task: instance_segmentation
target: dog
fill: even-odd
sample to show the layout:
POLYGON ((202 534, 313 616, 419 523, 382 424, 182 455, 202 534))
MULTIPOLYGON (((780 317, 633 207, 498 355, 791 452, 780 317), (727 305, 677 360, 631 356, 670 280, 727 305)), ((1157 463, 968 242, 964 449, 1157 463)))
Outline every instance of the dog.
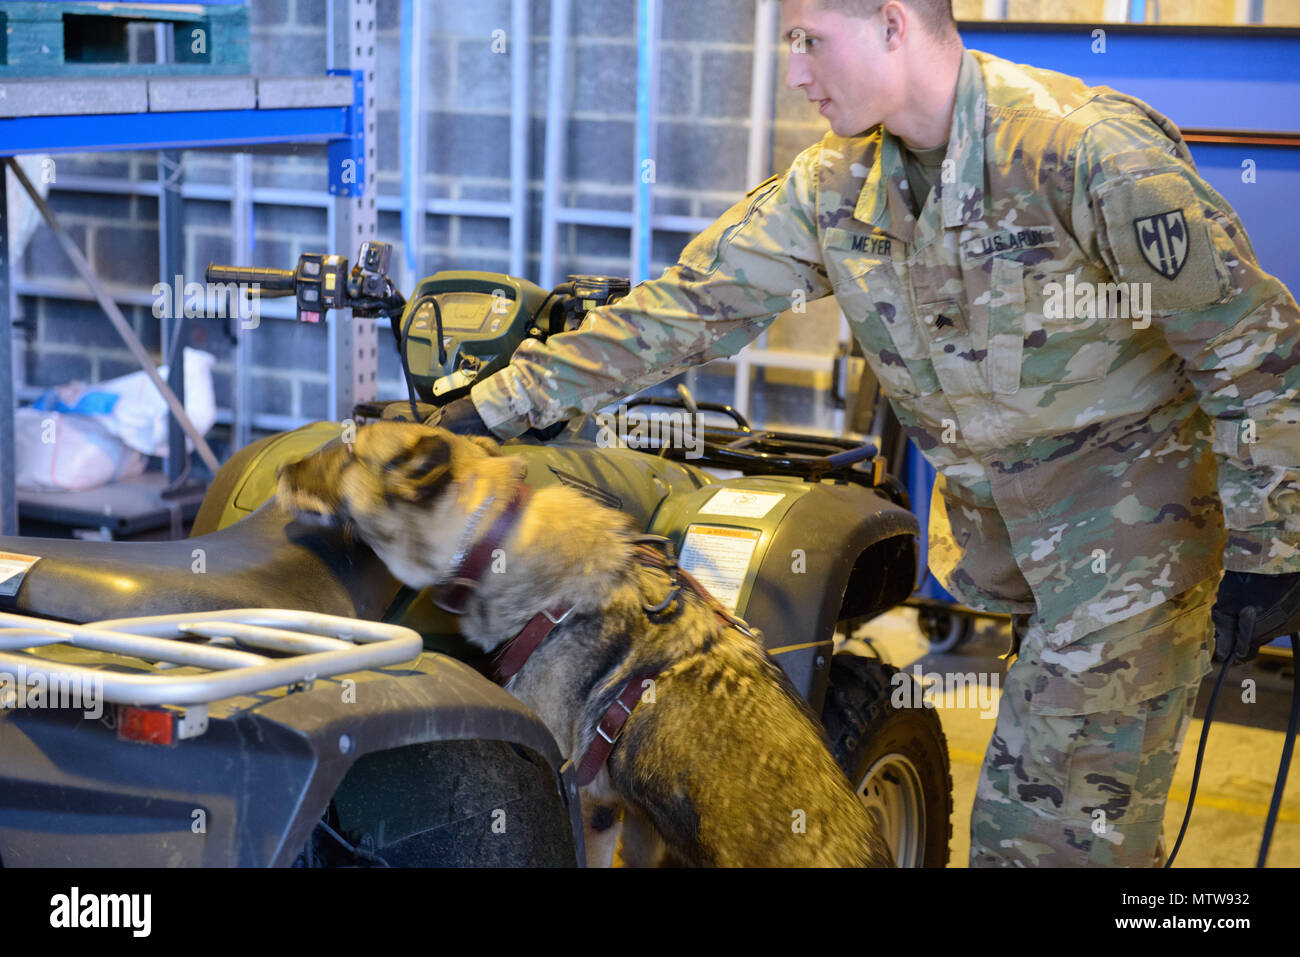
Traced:
POLYGON ((476 647, 513 663, 505 672, 505 688, 542 718, 563 753, 577 766, 589 866, 646 866, 895 866, 888 844, 832 757, 811 711, 754 633, 695 585, 654 543, 646 544, 630 517, 565 486, 544 487, 526 496, 526 462, 487 439, 467 438, 417 423, 379 422, 358 428, 354 443, 334 445, 280 470, 276 495, 280 506, 305 521, 343 528, 370 546, 397 579, 414 589, 440 587, 460 619, 461 634, 476 647), (518 650, 526 636, 536 647, 527 655, 518 650), (478 580, 466 570, 480 554, 478 580))

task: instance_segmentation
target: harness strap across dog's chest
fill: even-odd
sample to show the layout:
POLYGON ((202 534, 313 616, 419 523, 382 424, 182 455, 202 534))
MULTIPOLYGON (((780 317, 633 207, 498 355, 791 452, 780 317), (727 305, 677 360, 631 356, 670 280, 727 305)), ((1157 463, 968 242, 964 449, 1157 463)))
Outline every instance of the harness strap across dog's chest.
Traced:
POLYGON ((663 571, 677 583, 670 591, 668 596, 661 604, 664 608, 672 603, 682 585, 697 595, 713 613, 723 626, 735 628, 751 638, 757 637, 745 621, 728 611, 715 596, 706 589, 691 575, 677 564, 676 558, 671 551, 671 543, 657 536, 642 536, 643 540, 657 539, 669 548, 669 554, 665 555, 656 548, 648 544, 637 545, 637 559, 643 565, 663 571))
POLYGON ((605 712, 596 728, 596 735, 583 757, 578 769, 577 784, 581 787, 591 783, 607 760, 622 732, 623 727, 643 695, 643 683, 656 677, 656 673, 640 673, 629 679, 618 696, 605 712))
POLYGON ((573 604, 544 610, 533 616, 518 635, 506 642, 494 661, 494 676, 497 683, 503 686, 522 669, 528 659, 555 627, 565 620, 573 610, 573 604))
MULTIPOLYGON (((579 765, 577 780, 579 786, 590 784, 606 762, 638 702, 642 701, 643 683, 658 677, 658 672, 642 672, 630 678, 598 723, 596 735, 579 765)), ((744 621, 733 615, 694 578, 678 566, 670 551, 667 557, 655 548, 642 543, 637 549, 636 557, 640 564, 666 572, 674 582, 667 597, 654 608, 646 607, 647 614, 662 611, 679 598, 682 584, 697 594, 724 626, 736 628, 752 638, 756 636, 744 621)), ((659 538, 656 536, 645 536, 644 539, 659 538)), ((658 539, 659 545, 667 540, 658 539)))
MULTIPOLYGON (((529 487, 520 482, 511 501, 497 518, 485 536, 476 543, 458 569, 456 577, 440 592, 436 603, 447 611, 462 614, 495 551, 507 538, 531 493, 529 487)), ((658 676, 656 671, 632 676, 598 722, 595 736, 579 764, 577 782, 581 787, 591 783, 605 764, 634 708, 641 699, 643 683, 658 676)), ((549 634, 570 615, 574 607, 570 604, 542 610, 532 617, 518 635, 504 645, 494 661, 494 678, 502 687, 520 671, 549 634)), ((656 606, 644 608, 648 614, 663 611, 680 597, 682 585, 699 596, 723 624, 753 634, 743 621, 732 614, 691 576, 678 566, 671 552, 666 556, 643 543, 636 549, 636 558, 641 564, 667 572, 672 583, 667 597, 656 606)), ((667 541, 655 536, 643 536, 641 540, 652 539, 661 544, 667 541)))

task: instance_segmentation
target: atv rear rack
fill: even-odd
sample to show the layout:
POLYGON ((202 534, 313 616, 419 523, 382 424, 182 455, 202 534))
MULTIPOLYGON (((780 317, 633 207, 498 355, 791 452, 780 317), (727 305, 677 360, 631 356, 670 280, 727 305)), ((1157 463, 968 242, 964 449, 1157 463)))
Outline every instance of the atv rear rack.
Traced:
POLYGON ((277 687, 307 685, 316 679, 415 660, 423 652, 422 636, 406 627, 311 612, 250 608, 109 620, 80 625, 0 612, 0 676, 44 676, 47 688, 92 686, 103 701, 130 706, 187 706, 190 712, 182 722, 182 737, 192 737, 206 730, 208 704, 228 697, 266 692, 277 687), (163 671, 179 667, 207 669, 207 673, 181 675, 124 673, 51 660, 30 652, 59 644, 142 659, 163 671), (244 649, 276 652, 274 657, 244 649))

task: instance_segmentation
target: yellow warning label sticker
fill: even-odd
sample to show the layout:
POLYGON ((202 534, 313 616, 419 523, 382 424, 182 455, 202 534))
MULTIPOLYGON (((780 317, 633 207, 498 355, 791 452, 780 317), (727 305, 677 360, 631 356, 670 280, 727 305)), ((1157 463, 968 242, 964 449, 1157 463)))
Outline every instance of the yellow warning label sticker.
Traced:
POLYGON ((762 533, 758 530, 719 527, 692 524, 688 527, 679 561, 680 566, 693 576, 732 613, 736 612, 740 593, 762 533))

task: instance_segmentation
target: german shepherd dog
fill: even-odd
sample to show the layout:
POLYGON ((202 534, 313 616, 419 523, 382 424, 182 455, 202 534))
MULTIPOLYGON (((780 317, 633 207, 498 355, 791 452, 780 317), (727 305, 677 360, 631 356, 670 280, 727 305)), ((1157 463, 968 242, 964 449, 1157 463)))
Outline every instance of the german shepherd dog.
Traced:
POLYGON ((564 754, 574 762, 596 755, 580 791, 589 866, 611 866, 617 851, 624 865, 647 866, 669 862, 694 866, 894 866, 890 849, 833 759, 806 704, 752 632, 703 592, 680 586, 683 575, 668 561, 650 562, 631 519, 566 486, 542 487, 519 504, 527 465, 521 457, 503 455, 495 443, 413 423, 379 422, 359 428, 351 445, 335 444, 279 472, 278 504, 303 520, 343 527, 370 546, 398 579, 416 590, 456 582, 466 589, 460 624, 463 637, 487 653, 511 648, 513 638, 547 615, 544 638, 504 687, 541 717, 564 754), (517 514, 492 552, 491 567, 473 587, 463 581, 466 556, 512 506, 517 514))

